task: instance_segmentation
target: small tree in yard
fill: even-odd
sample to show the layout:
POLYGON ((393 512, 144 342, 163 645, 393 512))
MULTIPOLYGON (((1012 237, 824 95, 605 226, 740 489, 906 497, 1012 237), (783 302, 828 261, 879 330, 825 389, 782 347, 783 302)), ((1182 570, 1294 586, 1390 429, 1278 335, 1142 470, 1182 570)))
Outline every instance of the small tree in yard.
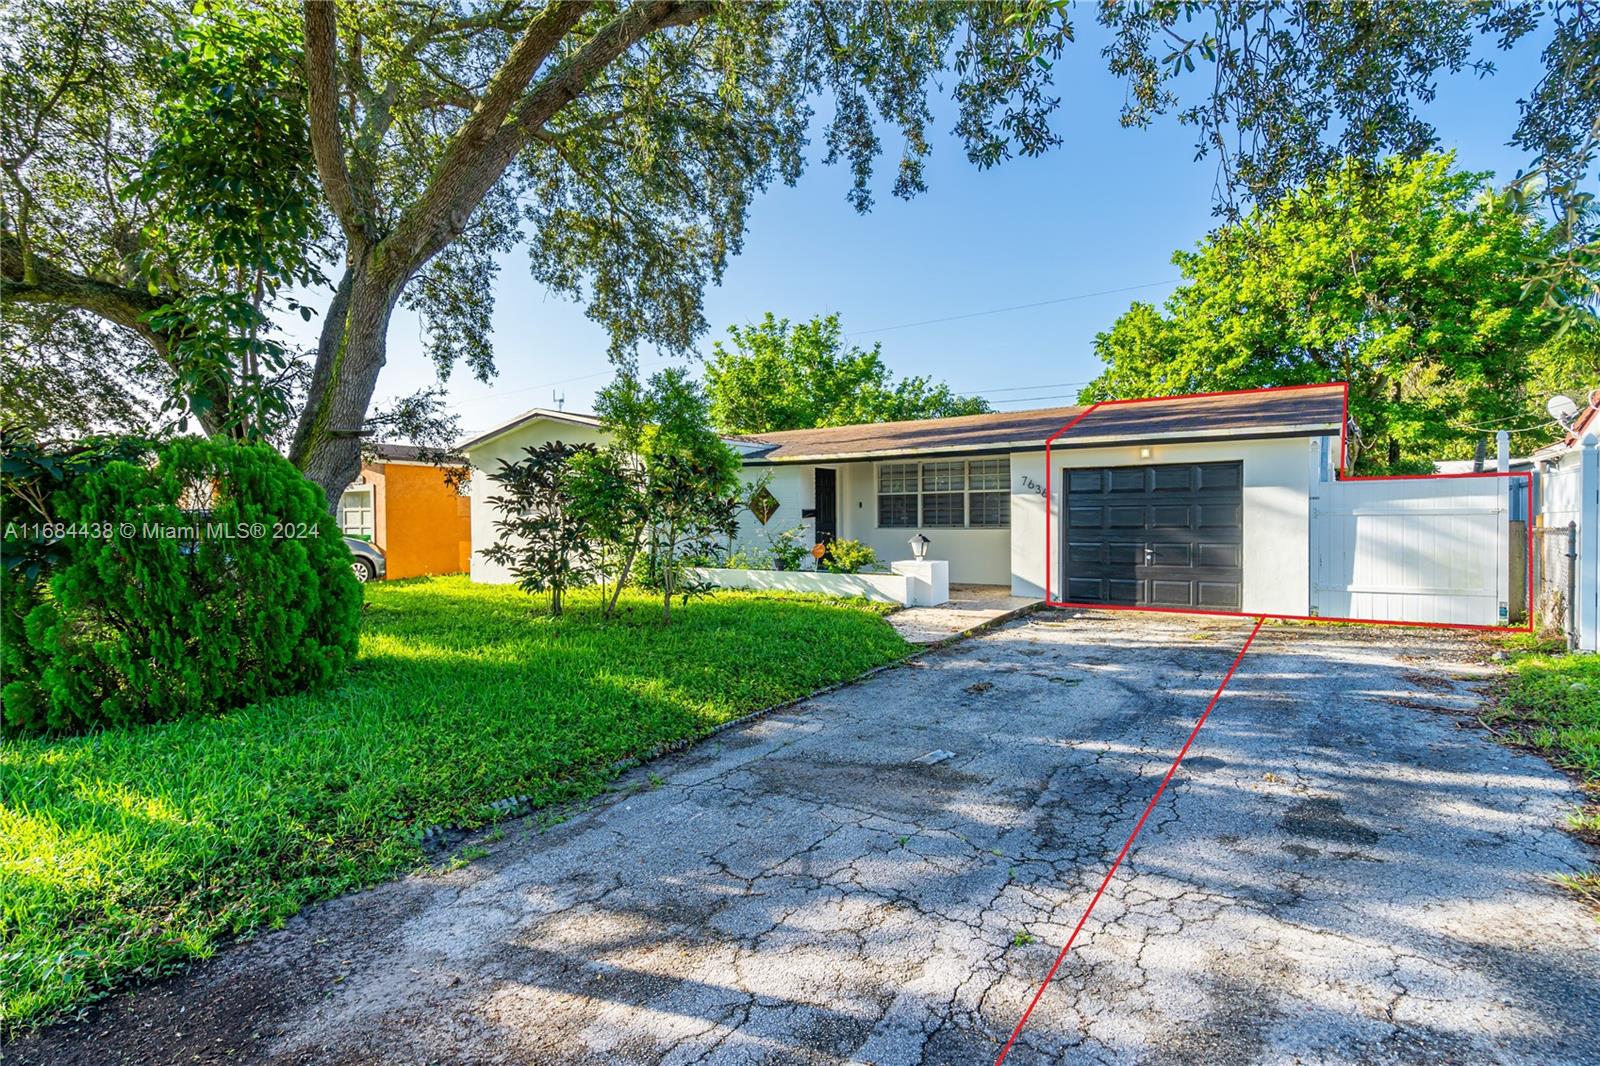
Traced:
POLYGON ((701 386, 680 367, 659 371, 644 382, 625 372, 597 395, 596 409, 615 441, 619 471, 627 471, 636 479, 638 512, 631 516, 640 543, 647 544, 662 587, 664 621, 670 622, 672 597, 695 591, 681 580, 684 560, 715 552, 736 532, 738 515, 744 504, 737 498, 739 459, 711 428, 708 403, 701 386))
POLYGON ((584 523, 578 518, 569 484, 570 466, 577 456, 594 453, 594 445, 570 445, 557 441, 524 449, 527 457, 512 463, 501 460, 501 471, 491 476, 504 490, 489 501, 503 516, 494 523, 500 539, 480 553, 490 561, 507 567, 525 592, 550 592, 552 616, 561 616, 564 591, 589 576, 593 551, 584 523))
POLYGON ((738 460, 729 448, 716 440, 717 447, 686 453, 669 452, 652 458, 648 464, 648 499, 651 518, 651 538, 663 595, 663 621, 670 622, 672 597, 677 593, 687 597, 700 589, 686 582, 682 572, 688 560, 700 559, 720 549, 737 531, 738 516, 744 504, 736 497, 738 460))
POLYGON ((649 513, 639 462, 626 448, 614 445, 582 451, 572 457, 566 481, 572 516, 582 525, 591 544, 593 569, 602 584, 602 615, 611 618, 645 539, 649 513))

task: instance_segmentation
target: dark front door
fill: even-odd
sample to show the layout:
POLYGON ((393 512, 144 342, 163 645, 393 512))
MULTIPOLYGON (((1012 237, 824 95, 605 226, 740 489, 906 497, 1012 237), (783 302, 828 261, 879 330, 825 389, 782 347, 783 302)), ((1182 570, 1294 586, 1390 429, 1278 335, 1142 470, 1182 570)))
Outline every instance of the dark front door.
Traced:
POLYGON ((1064 524, 1065 596, 1066 602, 1173 607, 1237 611, 1242 605, 1242 464, 1236 462, 1072 469, 1064 472, 1066 520, 1064 524))
POLYGON ((816 468, 815 473, 815 519, 816 543, 827 544, 837 537, 837 505, 836 470, 829 468, 816 468))

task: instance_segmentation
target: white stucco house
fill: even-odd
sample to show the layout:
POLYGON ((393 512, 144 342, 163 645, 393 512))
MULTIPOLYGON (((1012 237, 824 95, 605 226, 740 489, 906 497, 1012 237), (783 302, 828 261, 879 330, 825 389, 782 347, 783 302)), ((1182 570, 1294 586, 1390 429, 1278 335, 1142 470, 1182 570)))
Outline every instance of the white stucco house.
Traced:
POLYGON ((1560 440, 1536 451, 1531 458, 1539 472, 1533 522, 1541 534, 1534 551, 1547 553, 1542 563, 1568 551, 1575 553, 1575 563, 1557 567, 1570 581, 1570 626, 1574 647, 1587 651, 1600 651, 1600 388, 1591 390, 1560 440), (1576 543, 1569 545, 1561 532, 1571 526, 1576 543))
MULTIPOLYGON (((771 433, 728 439, 742 456, 747 484, 765 479, 778 504, 766 524, 745 513, 738 540, 757 545, 782 530, 803 526, 807 544, 839 537, 871 544, 883 560, 908 558, 910 537, 929 537, 928 558, 948 560, 951 582, 1008 586, 1016 595, 1041 596, 1048 578, 1054 600, 1293 615, 1312 614, 1312 499, 1338 463, 1345 389, 1334 385, 1168 399, 1099 408, 1070 407, 771 433)), ((542 441, 602 442, 607 434, 593 416, 535 408, 460 445, 473 467, 472 580, 503 583, 510 576, 478 553, 494 539, 489 473, 542 441)))

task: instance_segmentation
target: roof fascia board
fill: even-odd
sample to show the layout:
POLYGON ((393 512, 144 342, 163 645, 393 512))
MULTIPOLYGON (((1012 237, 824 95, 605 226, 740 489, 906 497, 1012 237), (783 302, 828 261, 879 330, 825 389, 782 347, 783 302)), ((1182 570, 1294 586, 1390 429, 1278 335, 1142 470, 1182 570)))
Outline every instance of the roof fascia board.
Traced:
POLYGON ((537 421, 549 421, 591 428, 602 428, 598 417, 546 411, 539 408, 517 416, 511 420, 466 441, 456 447, 456 451, 465 453, 474 448, 537 421))
MULTIPOLYGON (((1335 423, 1313 423, 1267 432, 1248 429, 1199 435, 1184 433, 1148 434, 1140 436, 1100 436, 1070 440, 1058 439, 1052 445, 1053 450, 1164 443, 1205 443, 1240 440, 1258 440, 1335 435, 1340 431, 1335 423)), ((1044 451, 1043 440, 1031 439, 1025 441, 968 446, 959 445, 849 453, 823 454, 776 458, 753 456, 744 459, 745 465, 827 464, 836 462, 869 461, 928 455, 962 455, 1044 451)))

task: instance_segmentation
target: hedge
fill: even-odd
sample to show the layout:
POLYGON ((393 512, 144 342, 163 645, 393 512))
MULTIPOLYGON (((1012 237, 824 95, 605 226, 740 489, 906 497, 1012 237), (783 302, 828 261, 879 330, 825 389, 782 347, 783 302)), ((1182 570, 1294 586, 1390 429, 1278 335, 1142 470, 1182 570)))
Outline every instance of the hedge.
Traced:
MULTIPOLYGON (((154 446, 148 462, 113 460, 53 486, 48 503, 57 530, 46 535, 50 557, 47 574, 29 574, 36 567, 6 567, 3 666, 0 713, 8 733, 68 732, 211 712, 327 683, 355 656, 361 597, 348 550, 317 488, 271 447, 185 438, 154 446)), ((6 544, 8 554, 36 551, 14 524, 28 520, 8 493, 6 544)))

